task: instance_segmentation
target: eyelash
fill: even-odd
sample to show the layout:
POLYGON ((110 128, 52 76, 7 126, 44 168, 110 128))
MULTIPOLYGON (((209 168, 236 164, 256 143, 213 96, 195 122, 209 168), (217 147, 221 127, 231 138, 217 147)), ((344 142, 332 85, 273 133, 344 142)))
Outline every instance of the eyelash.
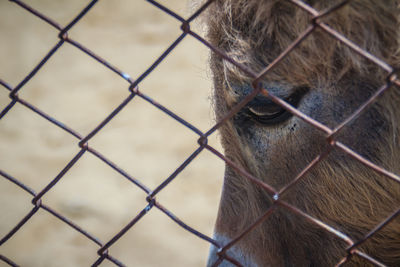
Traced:
POLYGON ((276 124, 282 122, 287 119, 291 116, 291 114, 281 107, 277 105, 273 104, 276 106, 276 111, 272 113, 266 114, 262 114, 256 111, 250 107, 246 110, 247 115, 253 120, 264 125, 269 125, 276 124))
MULTIPOLYGON (((253 105, 248 105, 244 112, 246 116, 256 122, 266 126, 273 125, 284 122, 292 116, 292 114, 283 108, 272 102, 267 103, 269 104, 259 105, 261 104, 253 105)), ((297 89, 293 94, 284 100, 293 106, 297 108, 300 101, 305 94, 308 90, 308 88, 303 87, 297 89)))

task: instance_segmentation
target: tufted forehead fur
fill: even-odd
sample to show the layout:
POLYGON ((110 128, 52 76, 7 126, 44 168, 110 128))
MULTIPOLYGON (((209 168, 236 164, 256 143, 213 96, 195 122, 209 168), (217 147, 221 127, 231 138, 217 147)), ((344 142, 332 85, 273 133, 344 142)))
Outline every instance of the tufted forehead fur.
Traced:
MULTIPOLYGON (((337 126, 382 85, 386 83, 387 72, 367 59, 361 56, 317 27, 312 33, 281 62, 264 77, 265 87, 289 88, 306 87, 310 90, 298 109, 331 128, 337 126)), ((334 151, 284 198, 289 202, 356 239, 374 227, 400 205, 400 186, 340 152, 334 151)), ((258 73, 267 66, 301 34, 311 25, 312 16, 289 1, 281 0, 216 0, 209 9, 207 19, 209 41, 237 61, 258 73)), ((278 189, 289 182, 317 155, 326 148, 325 136, 295 117, 279 127, 260 127, 249 124, 239 124, 233 119, 224 124, 220 130, 226 156, 244 168, 250 173, 278 189)), ((311 263, 303 259, 314 257, 316 266, 321 263, 336 264, 338 255, 343 256, 344 246, 328 234, 294 216, 278 210, 272 217, 246 237, 238 246, 246 253, 254 255, 258 262, 268 262, 275 266, 304 266, 311 263), (271 255, 285 255, 286 260, 275 258, 271 255), (319 252, 322 246, 326 248, 324 253, 319 252)), ((400 0, 353 0, 336 11, 322 18, 324 22, 363 49, 396 68, 400 68, 400 0)), ((393 86, 356 121, 344 129, 338 139, 371 161, 395 173, 400 174, 400 88, 393 86)), ((271 202, 266 193, 227 167, 223 194, 216 229, 227 236, 234 236, 253 222, 268 208, 271 202)), ((215 91, 214 96, 216 119, 220 119, 249 91, 252 79, 232 64, 213 54, 211 60, 215 91)), ((388 264, 400 264, 400 220, 398 219, 365 245, 366 252, 376 253, 378 258, 388 264)), ((321 11, 338 4, 339 0, 311 0, 303 1, 321 11)))
MULTIPOLYGON (((219 0, 211 9, 208 23, 210 40, 235 60, 248 66, 255 71, 260 71, 287 47, 310 25, 311 15, 289 1, 273 0, 219 0)), ((399 1, 377 1, 359 0, 352 1, 339 10, 321 19, 331 27, 341 33, 362 48, 379 58, 386 60, 388 64, 398 66, 400 54, 399 18, 400 12, 393 12, 399 9, 399 1)), ((374 69, 380 74, 385 74, 367 60, 354 53, 351 49, 335 40, 320 30, 316 30, 300 47, 292 52, 287 60, 281 63, 278 69, 267 77, 270 80, 283 80, 298 84, 314 84, 319 81, 325 83, 330 80, 340 79, 341 75, 351 70, 364 74, 374 69)), ((228 62, 222 62, 224 73, 228 78, 247 80, 246 76, 228 62)), ((316 10, 323 10, 336 4, 341 1, 308 1, 316 10)))

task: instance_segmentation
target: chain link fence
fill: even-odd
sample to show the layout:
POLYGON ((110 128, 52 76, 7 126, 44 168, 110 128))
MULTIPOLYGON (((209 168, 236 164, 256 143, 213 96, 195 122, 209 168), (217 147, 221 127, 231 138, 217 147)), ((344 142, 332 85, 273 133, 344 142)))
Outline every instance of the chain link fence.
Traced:
MULTIPOLYGON (((125 264, 110 252, 113 246, 143 219, 155 209, 187 231, 187 235, 192 235, 200 239, 207 245, 213 245, 219 248, 219 260, 213 264, 217 266, 225 260, 238 266, 242 266, 237 260, 226 255, 228 250, 264 221, 278 208, 297 214, 348 243, 348 255, 337 264, 343 264, 355 256, 361 257, 378 266, 385 266, 358 248, 373 235, 397 217, 400 212, 399 208, 378 225, 360 240, 353 240, 333 227, 309 215, 279 198, 280 194, 293 186, 304 177, 306 173, 323 160, 330 152, 319 155, 284 188, 279 191, 258 179, 224 156, 221 152, 208 142, 209 138, 228 120, 233 116, 258 94, 263 94, 293 114, 326 134, 330 145, 342 151, 375 171, 400 184, 400 176, 382 168, 364 158, 339 141, 334 138, 340 130, 356 118, 390 87, 400 87, 400 81, 394 68, 373 55, 362 49, 326 24, 321 19, 349 2, 345 1, 331 9, 320 12, 298 0, 287 0, 312 15, 313 19, 307 29, 269 65, 265 69, 258 73, 235 61, 216 47, 211 44, 191 27, 195 20, 204 12, 213 5, 213 0, 206 1, 186 19, 159 2, 151 0, 146 1, 152 8, 160 10, 179 24, 181 33, 150 66, 141 75, 133 78, 126 72, 118 68, 69 35, 99 1, 92 1, 69 23, 62 25, 23 1, 12 0, 15 5, 40 19, 55 30, 58 40, 41 60, 15 87, 1 77, 0 84, 9 95, 9 103, 1 110, 0 119, 6 118, 11 111, 19 106, 23 106, 59 128, 72 137, 79 150, 65 166, 59 170, 55 178, 37 191, 32 189, 29 184, 24 183, 21 178, 12 176, 6 168, 0 170, 1 177, 8 182, 14 184, 31 196, 32 209, 13 227, 1 238, 0 245, 4 245, 26 225, 43 211, 53 216, 70 227, 97 247, 97 255, 92 264, 96 266, 106 262, 121 266, 125 264), (158 103, 157 99, 152 99, 139 88, 146 79, 151 79, 153 73, 166 58, 178 48, 184 39, 193 37, 213 53, 230 62, 253 79, 253 84, 257 85, 269 71, 317 29, 323 31, 351 49, 356 53, 376 64, 387 72, 387 80, 375 93, 338 127, 331 129, 294 108, 282 100, 272 95, 264 88, 256 86, 252 92, 211 128, 204 131, 195 126, 195 122, 187 121, 170 109, 158 103), (275 200, 274 205, 262 216, 230 242, 223 246, 209 236, 190 226, 156 198, 162 192, 167 191, 172 181, 180 178, 183 171, 205 151, 209 151, 226 164, 230 166, 244 177, 267 191, 275 200), (67 43, 80 52, 86 54, 113 73, 117 74, 122 81, 128 83, 129 93, 99 124, 92 128, 88 134, 84 135, 67 124, 44 112, 34 104, 20 96, 26 86, 38 73, 67 43), (197 136, 196 149, 176 169, 171 175, 154 187, 150 187, 145 180, 131 175, 118 163, 114 163, 108 156, 98 151, 89 143, 98 135, 124 110, 139 98, 164 113, 197 136), (146 203, 138 213, 112 237, 103 241, 91 233, 91 229, 85 229, 69 218, 46 203, 45 199, 74 167, 88 153, 104 163, 122 179, 126 179, 133 186, 142 191, 146 195, 143 199, 146 203)), ((18 261, 6 255, 0 255, 0 261, 11 266, 18 266, 18 261)), ((182 194, 182 200, 190 193, 182 194)))

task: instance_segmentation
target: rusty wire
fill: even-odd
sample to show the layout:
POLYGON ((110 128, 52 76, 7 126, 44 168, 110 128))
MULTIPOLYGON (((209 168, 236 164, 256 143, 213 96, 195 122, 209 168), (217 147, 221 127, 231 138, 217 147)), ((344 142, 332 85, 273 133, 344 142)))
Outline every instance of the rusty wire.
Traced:
MULTIPOLYGON (((258 73, 235 61, 222 51, 191 30, 190 23, 211 6, 214 0, 205 1, 187 20, 178 14, 154 0, 146 0, 152 5, 180 22, 182 33, 143 74, 134 80, 127 74, 99 56, 83 45, 68 36, 68 32, 91 10, 98 0, 93 0, 68 24, 64 27, 22 1, 18 0, 9 0, 44 21, 57 30, 59 40, 54 46, 32 71, 15 87, 10 86, 5 80, 0 79, 0 85, 9 91, 10 103, 0 112, 0 120, 18 103, 24 106, 76 138, 80 150, 52 181, 43 188, 40 192, 36 192, 29 187, 10 175, 4 170, 0 170, 0 176, 24 190, 32 196, 32 210, 4 236, 0 240, 0 245, 4 244, 28 221, 41 209, 48 212, 74 229, 99 247, 97 251, 98 257, 92 266, 96 266, 107 260, 118 266, 125 265, 108 253, 108 249, 151 210, 154 206, 183 228, 192 234, 217 247, 219 259, 212 266, 217 266, 225 260, 238 266, 242 266, 237 260, 226 254, 228 250, 269 217, 276 209, 280 208, 299 215, 348 243, 347 256, 339 261, 338 265, 344 264, 353 256, 361 257, 377 266, 385 266, 358 248, 362 244, 400 214, 400 208, 395 211, 360 240, 353 240, 333 227, 305 213, 296 207, 282 200, 281 196, 299 181, 305 178, 306 173, 316 166, 329 155, 333 148, 338 148, 371 169, 400 184, 399 176, 376 165, 335 139, 338 132, 362 113, 380 96, 392 86, 400 87, 400 79, 396 74, 396 70, 385 62, 359 47, 344 36, 324 23, 321 18, 341 8, 350 1, 344 1, 328 9, 319 12, 303 2, 298 0, 286 0, 307 12, 313 17, 308 28, 288 47, 264 69, 258 73), (333 130, 296 109, 281 99, 273 95, 260 85, 262 78, 317 29, 321 30, 386 71, 387 78, 384 84, 350 116, 333 130), (208 144, 208 137, 236 114, 259 93, 264 95, 294 115, 326 134, 329 148, 318 155, 288 184, 279 191, 252 175, 208 144), (274 201, 271 207, 251 225, 224 246, 212 238, 194 229, 181 220, 155 199, 156 195, 163 190, 205 149, 211 152, 244 177, 264 189, 270 194, 274 201), (207 131, 203 132, 171 111, 140 91, 138 86, 165 58, 189 34, 209 48, 215 54, 234 65, 253 80, 253 91, 248 95, 211 128, 207 131), (118 106, 99 124, 89 134, 84 136, 27 101, 19 97, 18 93, 58 50, 66 42, 88 55, 113 72, 117 74, 129 84, 129 94, 123 102, 118 106), (153 190, 149 188, 138 179, 130 175, 116 164, 90 146, 87 142, 102 130, 134 97, 140 97, 198 135, 198 147, 172 174, 153 190), (86 153, 91 153, 109 166, 123 177, 142 190, 147 194, 146 200, 148 204, 124 227, 107 242, 103 242, 61 214, 42 202, 42 198, 57 184, 70 169, 86 153)), ((0 261, 11 266, 19 266, 16 262, 4 255, 0 255, 0 261)))

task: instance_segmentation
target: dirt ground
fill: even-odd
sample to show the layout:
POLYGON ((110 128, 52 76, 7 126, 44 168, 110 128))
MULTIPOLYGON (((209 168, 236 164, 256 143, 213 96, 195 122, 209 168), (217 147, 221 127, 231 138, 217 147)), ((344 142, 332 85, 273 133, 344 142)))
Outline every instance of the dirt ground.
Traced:
MULTIPOLYGON (((21 89, 19 96, 85 136, 129 95, 128 82, 66 42, 32 80, 21 89)), ((151 189, 155 188, 172 173, 192 153, 198 148, 197 135, 139 97, 135 97, 105 128, 90 141, 90 145, 151 189)), ((135 79, 140 76, 181 33, 179 22, 145 1, 116 0, 98 2, 90 12, 69 32, 69 36, 81 43, 135 79)), ((43 198, 43 202, 106 243, 147 205, 145 193, 87 151, 64 177, 43 198)), ((10 112, 0 120, 0 169, 39 192, 56 176, 79 151, 78 140, 20 104, 16 104, 10 112)), ((141 91, 205 132, 214 124, 211 106, 211 79, 207 69, 208 49, 188 35, 177 48, 139 86, 141 91)), ((154 208, 109 249, 110 254, 129 266, 205 266, 209 244, 183 229, 158 209, 154 208)), ((90 266, 97 258, 97 245, 46 211, 39 210, 13 237, 0 247, 0 254, 6 256, 22 266, 90 266)), ((190 226, 211 237, 217 211, 223 175, 223 162, 210 152, 204 150, 174 181, 157 195, 157 200, 190 226)), ((57 30, 10 1, 0 0, 0 78, 14 87, 23 79, 58 41, 57 30)), ((30 195, 0 176, 0 239, 33 208, 30 195)), ((88 1, 72 0, 32 0, 26 2, 64 26, 86 5, 88 1)), ((184 0, 159 1, 186 18, 193 8, 184 0)), ((8 91, 0 87, 0 111, 10 102, 8 91)), ((210 138, 209 143, 221 151, 216 132, 210 138)), ((115 266, 105 260, 101 266, 115 266)))

